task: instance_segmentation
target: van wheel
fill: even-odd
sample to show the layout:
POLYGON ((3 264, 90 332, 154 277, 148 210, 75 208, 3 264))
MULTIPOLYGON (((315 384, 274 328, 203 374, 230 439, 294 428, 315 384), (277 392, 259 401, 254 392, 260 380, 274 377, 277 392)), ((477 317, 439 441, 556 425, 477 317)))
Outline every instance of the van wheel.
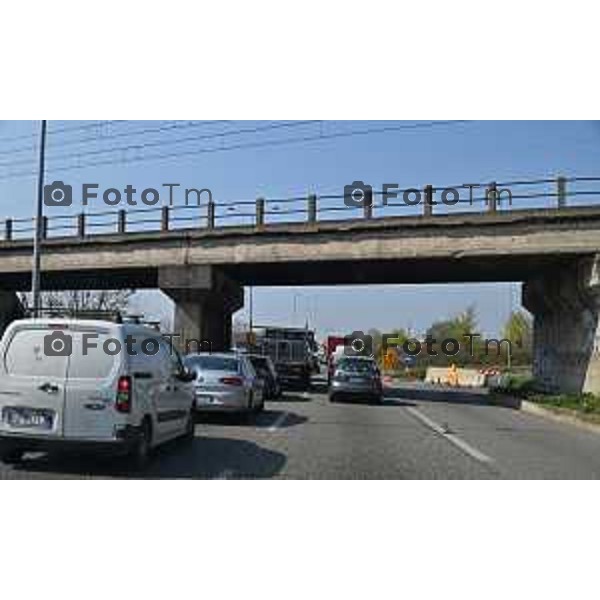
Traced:
POLYGON ((16 449, 11 449, 9 450, 5 450, 0 453, 0 461, 6 464, 12 464, 19 463, 22 459, 24 451, 16 449))
POLYGON ((144 420, 140 429, 139 437, 129 457, 129 461, 132 468, 137 471, 144 469, 147 465, 149 461, 151 448, 151 438, 152 440, 151 428, 147 420, 144 420))

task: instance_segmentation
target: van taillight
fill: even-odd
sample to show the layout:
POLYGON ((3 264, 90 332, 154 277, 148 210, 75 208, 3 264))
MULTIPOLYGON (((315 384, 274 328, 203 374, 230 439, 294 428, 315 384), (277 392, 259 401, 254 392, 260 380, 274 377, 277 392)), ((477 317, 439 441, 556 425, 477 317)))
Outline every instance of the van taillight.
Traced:
POLYGON ((132 382, 130 376, 121 376, 118 381, 115 407, 118 412, 125 413, 131 413, 132 397, 132 382))

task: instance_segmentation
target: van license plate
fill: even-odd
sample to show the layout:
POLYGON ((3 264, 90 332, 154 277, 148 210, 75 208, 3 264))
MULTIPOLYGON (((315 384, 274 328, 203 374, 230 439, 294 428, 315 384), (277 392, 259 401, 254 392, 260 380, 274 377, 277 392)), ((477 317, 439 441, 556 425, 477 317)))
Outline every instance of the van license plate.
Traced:
POLYGON ((5 407, 2 412, 2 420, 12 427, 19 428, 34 428, 47 430, 52 429, 54 418, 54 411, 43 409, 36 409, 16 407, 5 407))

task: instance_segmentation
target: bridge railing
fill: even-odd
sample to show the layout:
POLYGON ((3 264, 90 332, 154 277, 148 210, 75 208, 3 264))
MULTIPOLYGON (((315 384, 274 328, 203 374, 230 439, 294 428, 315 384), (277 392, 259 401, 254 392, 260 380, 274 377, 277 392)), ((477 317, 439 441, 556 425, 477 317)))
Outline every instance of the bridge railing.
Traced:
MULTIPOLYGON (((308 194, 304 196, 247 199, 227 202, 210 202, 200 205, 152 206, 44 216, 41 226, 42 238, 84 238, 105 234, 123 234, 146 231, 162 231, 206 229, 246 226, 260 229, 272 224, 305 222, 312 223, 333 220, 377 219, 392 216, 419 216, 432 219, 441 214, 492 214, 496 212, 600 205, 600 177, 559 177, 545 179, 482 183, 466 183, 450 186, 438 186, 428 185, 417 188, 379 189, 372 190, 372 202, 356 206, 346 206, 344 194, 308 194)), ((35 223, 32 218, 7 218, 0 236, 4 241, 23 240, 33 238, 35 223)))

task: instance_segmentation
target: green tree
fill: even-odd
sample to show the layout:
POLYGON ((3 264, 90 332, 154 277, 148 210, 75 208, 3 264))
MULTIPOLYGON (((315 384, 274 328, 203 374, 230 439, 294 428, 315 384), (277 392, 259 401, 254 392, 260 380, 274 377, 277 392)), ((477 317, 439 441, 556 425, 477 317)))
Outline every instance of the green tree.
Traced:
POLYGON ((436 341, 432 343, 432 350, 438 352, 438 356, 429 356, 424 347, 419 358, 429 364, 444 365, 454 363, 461 366, 480 360, 481 354, 481 343, 478 337, 473 339, 473 356, 471 356, 469 338, 465 336, 477 333, 478 327, 475 306, 469 306, 466 310, 451 318, 433 323, 426 332, 426 336, 436 341), (441 346, 442 342, 448 339, 457 340, 460 350, 455 356, 449 356, 443 352, 441 346))
POLYGON ((513 311, 504 326, 502 333, 502 337, 510 341, 512 349, 512 360, 513 364, 530 364, 532 359, 533 333, 533 324, 530 315, 522 310, 517 311, 513 311))

